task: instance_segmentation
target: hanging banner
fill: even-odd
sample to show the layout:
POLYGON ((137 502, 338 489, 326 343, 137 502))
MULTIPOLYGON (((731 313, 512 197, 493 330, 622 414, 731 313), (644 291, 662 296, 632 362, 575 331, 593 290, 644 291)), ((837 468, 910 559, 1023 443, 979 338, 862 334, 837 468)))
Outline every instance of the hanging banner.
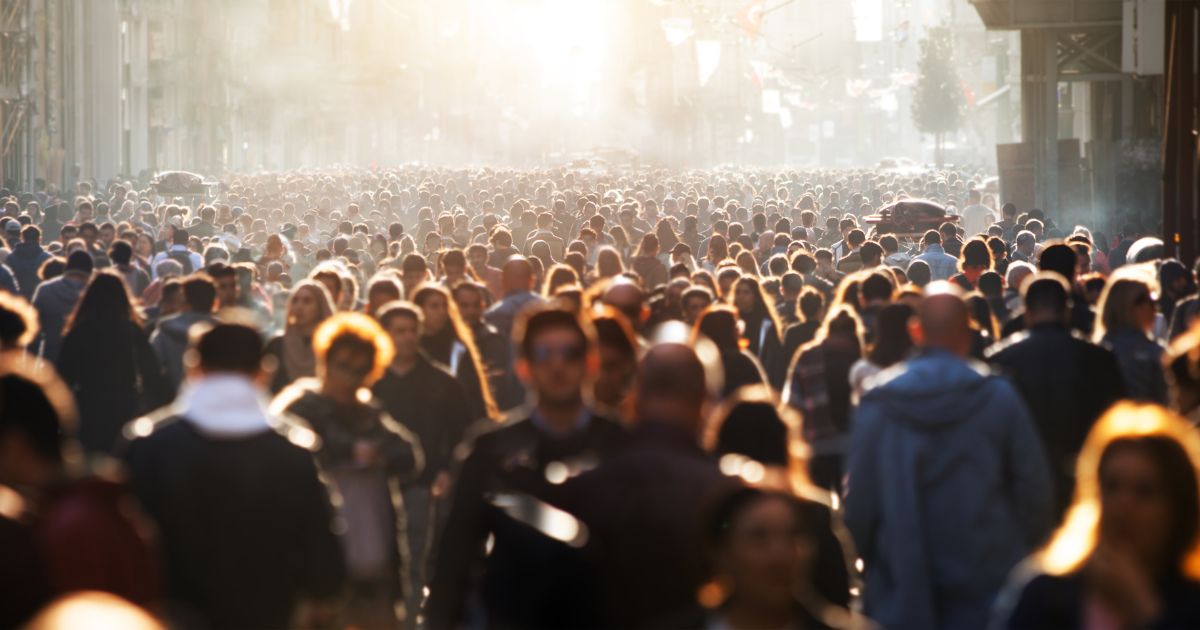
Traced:
POLYGON ((695 43, 697 62, 697 74, 700 86, 705 86, 709 81, 715 72, 719 64, 721 56, 721 42, 714 40, 697 40, 695 43))
POLYGON ((692 19, 684 17, 666 18, 661 21, 661 26, 663 30, 666 41, 672 46, 678 46, 684 43, 694 35, 694 31, 692 19))

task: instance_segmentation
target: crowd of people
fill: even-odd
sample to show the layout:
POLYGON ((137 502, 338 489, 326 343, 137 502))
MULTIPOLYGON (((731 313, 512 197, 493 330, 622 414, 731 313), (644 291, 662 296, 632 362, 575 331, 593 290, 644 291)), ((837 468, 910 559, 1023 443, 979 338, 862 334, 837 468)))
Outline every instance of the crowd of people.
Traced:
POLYGON ((0 572, 0 627, 125 615, 131 627, 234 628, 669 627, 692 628, 929 628, 1200 627, 1200 336, 1197 273, 1134 221, 1107 233, 1056 223, 1056 212, 997 203, 974 172, 572 170, 408 168, 227 175, 214 199, 165 197, 145 182, 81 182, 72 190, 0 191, 0 572), (947 209, 937 228, 904 234, 879 228, 877 209, 918 198, 947 209))

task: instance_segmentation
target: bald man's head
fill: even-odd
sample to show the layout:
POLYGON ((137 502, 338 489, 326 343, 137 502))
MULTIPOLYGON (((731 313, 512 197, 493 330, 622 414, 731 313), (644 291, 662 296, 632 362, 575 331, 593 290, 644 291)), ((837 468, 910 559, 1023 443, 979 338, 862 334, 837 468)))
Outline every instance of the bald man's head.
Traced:
POLYGON ((505 262, 502 268, 502 283, 505 294, 528 291, 532 289, 534 275, 532 266, 524 256, 514 255, 505 262))
POLYGON ((672 424, 698 436, 708 395, 704 366, 691 347, 678 343, 662 343, 652 347, 640 362, 637 375, 636 417, 638 422, 656 422, 672 424))
POLYGON ((918 316, 922 345, 927 348, 936 348, 949 351, 960 356, 968 356, 970 349, 972 336, 969 320, 969 312, 958 290, 945 282, 937 282, 930 285, 918 309, 918 316))

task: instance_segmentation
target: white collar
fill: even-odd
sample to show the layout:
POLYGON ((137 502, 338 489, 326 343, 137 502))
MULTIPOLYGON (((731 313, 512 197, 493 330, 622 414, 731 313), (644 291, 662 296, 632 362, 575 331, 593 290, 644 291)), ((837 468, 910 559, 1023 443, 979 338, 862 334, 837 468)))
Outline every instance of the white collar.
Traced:
POLYGON ((240 438, 271 430, 267 414, 267 400, 265 395, 248 377, 232 374, 214 374, 187 381, 174 404, 176 413, 190 422, 203 433, 217 438, 240 438))

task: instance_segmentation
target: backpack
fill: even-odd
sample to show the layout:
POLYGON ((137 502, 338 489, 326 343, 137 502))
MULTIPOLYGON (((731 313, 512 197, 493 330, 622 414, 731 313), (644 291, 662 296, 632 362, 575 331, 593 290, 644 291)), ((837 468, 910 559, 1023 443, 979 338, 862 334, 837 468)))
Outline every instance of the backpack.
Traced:
POLYGON ((193 264, 190 255, 191 255, 190 251, 168 250, 166 257, 177 262, 183 267, 183 275, 186 276, 191 274, 194 270, 193 264))

